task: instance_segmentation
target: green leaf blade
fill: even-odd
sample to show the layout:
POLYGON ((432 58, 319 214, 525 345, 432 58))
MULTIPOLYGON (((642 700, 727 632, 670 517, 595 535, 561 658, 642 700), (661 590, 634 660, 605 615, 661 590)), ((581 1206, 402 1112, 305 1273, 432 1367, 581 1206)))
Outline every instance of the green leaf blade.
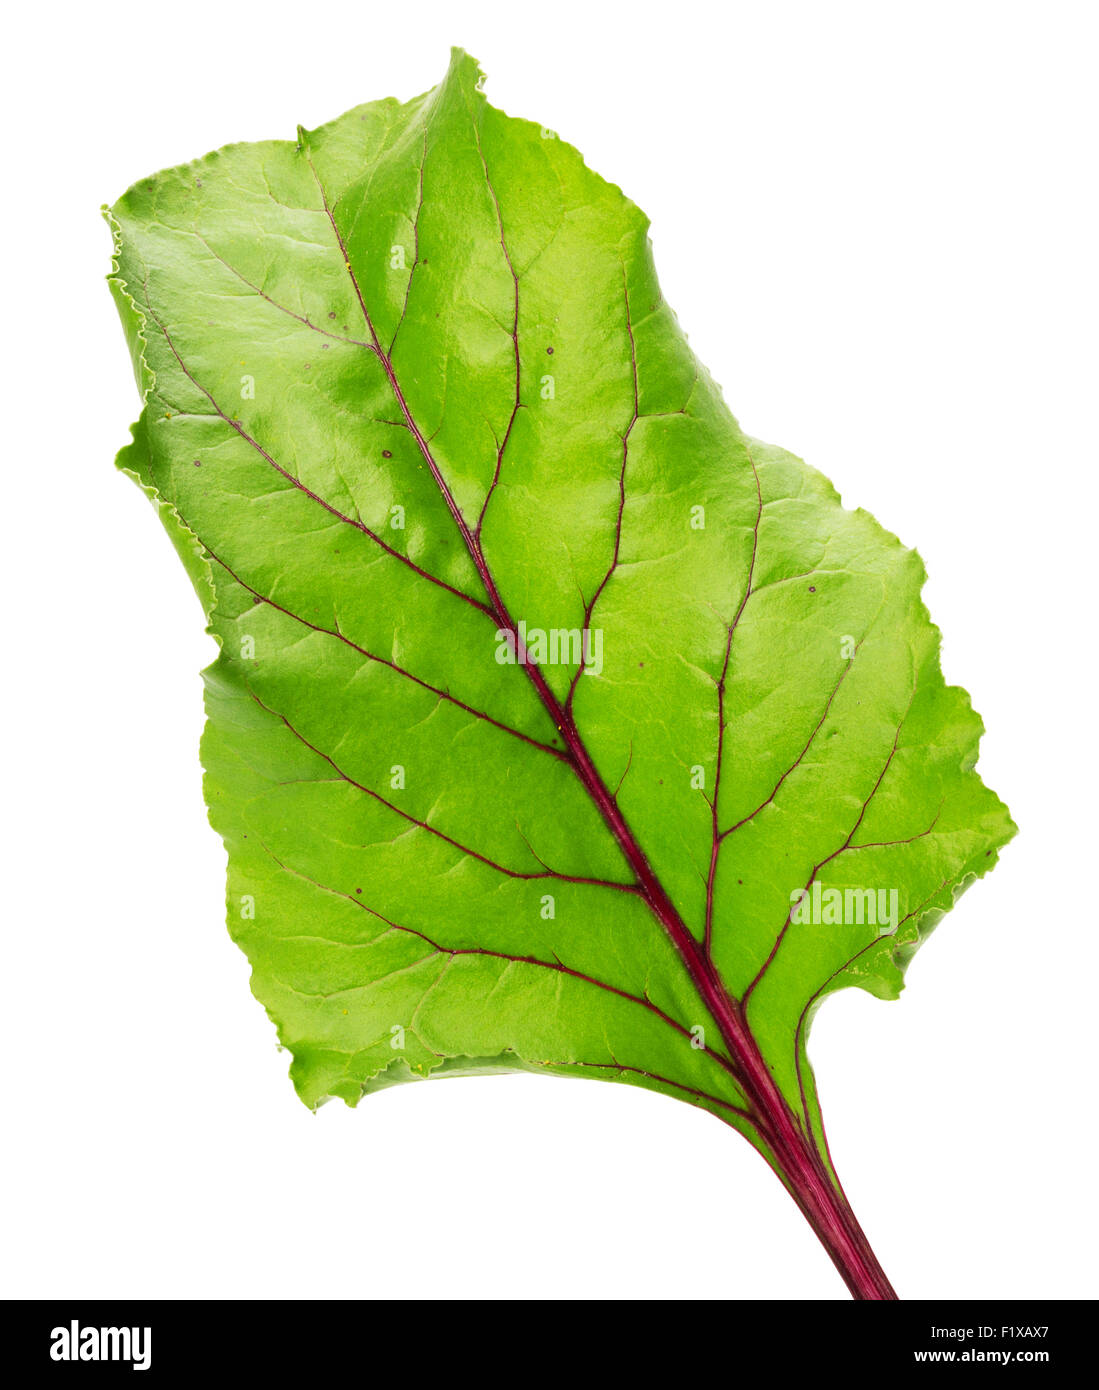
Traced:
POLYGON ((831 1172, 805 1040, 821 999, 847 985, 895 998, 909 957, 961 889, 990 868, 1015 827, 973 770, 981 726, 963 691, 944 685, 918 558, 794 456, 744 436, 660 295, 642 213, 552 134, 486 104, 475 62, 459 52, 441 86, 410 103, 374 102, 294 141, 231 147, 136 185, 111 211, 117 243, 116 295, 147 403, 121 463, 155 499, 199 593, 221 652, 207 676, 206 799, 229 853, 228 918, 307 1104, 358 1097, 385 1084, 472 1069, 537 1070, 633 1083, 705 1107, 748 1136, 798 1194, 791 1144, 831 1172), (522 632, 535 661, 501 663, 501 636, 522 632), (802 920, 798 913, 840 900, 840 920, 802 920))

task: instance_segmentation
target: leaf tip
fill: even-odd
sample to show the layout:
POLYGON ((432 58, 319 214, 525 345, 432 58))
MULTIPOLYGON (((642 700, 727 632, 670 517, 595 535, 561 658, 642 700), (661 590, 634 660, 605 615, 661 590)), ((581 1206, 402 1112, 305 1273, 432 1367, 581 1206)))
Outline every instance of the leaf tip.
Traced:
POLYGON ((463 83, 468 83, 473 91, 481 91, 486 80, 486 76, 478 60, 462 47, 455 45, 450 49, 450 60, 447 76, 448 80, 453 78, 463 83))

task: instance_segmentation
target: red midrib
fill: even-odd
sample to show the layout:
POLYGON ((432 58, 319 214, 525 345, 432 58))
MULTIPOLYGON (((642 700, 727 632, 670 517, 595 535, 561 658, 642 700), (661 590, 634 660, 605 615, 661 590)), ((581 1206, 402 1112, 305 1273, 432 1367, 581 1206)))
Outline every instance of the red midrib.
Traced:
POLYGON ((896 1298, 848 1204, 836 1190, 816 1149, 795 1118, 749 1030, 740 1003, 727 991, 709 956, 686 925, 652 867, 589 754, 572 717, 551 690, 537 663, 531 661, 495 582, 478 538, 472 533, 408 405, 388 353, 383 349, 323 186, 306 151, 306 155, 377 356, 407 426, 457 526, 487 594, 492 617, 509 635, 537 694, 563 738, 577 774, 634 871, 642 894, 677 950, 694 985, 714 1019, 729 1050, 735 1074, 748 1099, 752 1123, 774 1155, 786 1185, 856 1298, 896 1298))

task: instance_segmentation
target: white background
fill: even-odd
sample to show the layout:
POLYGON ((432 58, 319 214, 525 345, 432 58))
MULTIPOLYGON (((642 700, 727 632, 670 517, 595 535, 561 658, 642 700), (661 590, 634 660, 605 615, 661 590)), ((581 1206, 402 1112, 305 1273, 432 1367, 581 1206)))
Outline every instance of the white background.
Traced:
POLYGON ((223 850, 204 818, 198 760, 201 668, 215 652, 183 570, 144 498, 111 465, 139 403, 106 285, 110 238, 97 210, 143 174, 233 140, 291 136, 369 98, 414 95, 442 77, 453 42, 482 59, 493 103, 551 126, 648 210, 664 290, 746 429, 797 451, 925 556, 948 679, 966 685, 988 725, 980 768, 1022 827, 994 875, 971 890, 912 967, 904 999, 888 1005, 852 990, 823 1009, 811 1042, 835 1156, 856 1210, 903 1297, 1095 1296, 1094 837, 1096 341, 1096 6, 1061 3, 601 4, 117 3, 19 7, 5 74, 5 632, 4 800, 9 813, 3 977, 3 1292, 10 1296, 844 1298, 844 1287, 779 1184, 751 1148, 702 1112, 631 1088, 516 1076, 407 1087, 311 1115, 293 1096, 282 1055, 223 925, 223 850))

